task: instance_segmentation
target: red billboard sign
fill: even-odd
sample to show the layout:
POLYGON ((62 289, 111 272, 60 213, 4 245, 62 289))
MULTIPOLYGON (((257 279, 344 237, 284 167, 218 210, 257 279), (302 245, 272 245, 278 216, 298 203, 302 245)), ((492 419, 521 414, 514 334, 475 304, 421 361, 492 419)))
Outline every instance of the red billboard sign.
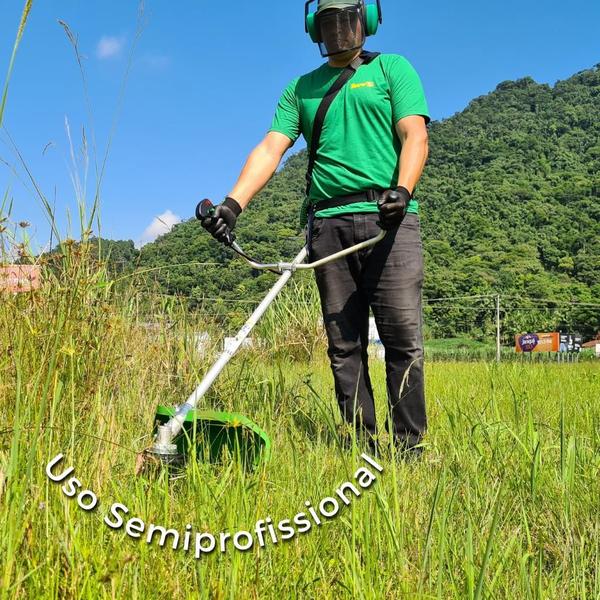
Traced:
POLYGON ((557 331, 552 333, 528 333, 515 336, 515 349, 517 353, 540 352, 558 352, 560 345, 560 335, 557 331))
POLYGON ((39 266, 35 265, 9 265, 0 267, 0 291, 6 291, 11 293, 28 292, 39 288, 41 284, 41 270, 39 266))

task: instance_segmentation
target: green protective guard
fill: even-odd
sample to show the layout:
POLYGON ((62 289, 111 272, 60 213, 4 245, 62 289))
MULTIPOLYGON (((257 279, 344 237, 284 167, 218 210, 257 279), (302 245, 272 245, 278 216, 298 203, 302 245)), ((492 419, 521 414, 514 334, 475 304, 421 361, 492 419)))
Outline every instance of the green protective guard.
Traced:
MULTIPOLYGON (((232 460, 236 458, 245 466, 252 469, 269 460, 271 452, 271 440, 265 432, 248 418, 240 414, 205 410, 201 411, 192 410, 187 414, 184 424, 183 430, 174 440, 178 453, 182 454, 188 458, 193 457, 200 461, 219 463, 228 459, 232 460)), ((155 434, 158 426, 167 423, 175 413, 175 408, 163 406, 158 406, 155 418, 155 434)))
POLYGON ((369 4, 365 6, 366 12, 366 36, 371 36, 375 34, 378 29, 380 16, 379 11, 377 4, 369 4))
POLYGON ((319 43, 320 41, 317 30, 315 19, 317 13, 311 12, 306 15, 306 25, 309 35, 311 39, 314 43, 319 43))

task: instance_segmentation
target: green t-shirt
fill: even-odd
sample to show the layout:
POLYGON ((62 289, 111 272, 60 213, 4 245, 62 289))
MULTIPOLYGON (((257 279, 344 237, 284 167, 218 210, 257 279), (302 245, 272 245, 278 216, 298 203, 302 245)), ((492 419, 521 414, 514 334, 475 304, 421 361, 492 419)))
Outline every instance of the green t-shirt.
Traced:
MULTIPOLYGON (((318 157, 314 169, 309 201, 314 203, 321 200, 354 193, 369 189, 389 189, 397 186, 401 144, 395 129, 396 123, 405 116, 422 114, 429 123, 428 108, 420 78, 412 66, 404 57, 394 54, 381 54, 370 63, 361 66, 336 97, 327 112, 321 136, 318 157)), ((280 132, 294 141, 302 134, 310 148, 314 118, 321 100, 343 69, 325 63, 315 70, 293 80, 284 91, 279 101, 270 131, 280 132)), ((362 202, 319 211, 316 216, 325 217, 356 212, 377 212, 377 205, 371 202, 362 202)), ((418 212, 418 201, 412 199, 408 212, 418 212)))

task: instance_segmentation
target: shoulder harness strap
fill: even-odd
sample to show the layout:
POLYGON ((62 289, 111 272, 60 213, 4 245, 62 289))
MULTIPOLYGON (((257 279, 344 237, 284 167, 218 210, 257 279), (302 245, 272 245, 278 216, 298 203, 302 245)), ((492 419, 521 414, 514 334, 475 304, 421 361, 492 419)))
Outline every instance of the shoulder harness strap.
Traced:
POLYGON ((351 62, 342 72, 324 96, 317 110, 313 126, 309 156, 308 166, 306 174, 306 195, 308 198, 312 184, 312 175, 316 160, 322 131, 326 114, 334 99, 344 86, 352 77, 362 64, 368 64, 377 57, 381 53, 363 51, 360 55, 351 62))

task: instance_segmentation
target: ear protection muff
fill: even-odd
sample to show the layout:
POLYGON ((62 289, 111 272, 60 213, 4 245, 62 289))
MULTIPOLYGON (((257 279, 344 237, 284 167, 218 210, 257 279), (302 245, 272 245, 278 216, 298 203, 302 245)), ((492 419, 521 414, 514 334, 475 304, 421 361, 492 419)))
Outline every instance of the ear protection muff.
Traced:
POLYGON ((316 12, 307 12, 305 20, 305 29, 314 43, 319 43, 320 41, 315 21, 316 12))
POLYGON ((365 30, 366 36, 372 36, 377 32, 379 24, 382 23, 382 16, 381 9, 380 0, 377 0, 377 4, 365 4, 365 30))
MULTIPOLYGON (((382 24, 382 13, 380 0, 377 0, 376 4, 365 4, 363 0, 364 9, 364 14, 365 36, 369 36, 373 35, 377 32, 379 24, 382 24)), ((315 44, 323 41, 320 38, 316 24, 316 12, 311 12, 309 5, 316 0, 308 0, 305 4, 305 30, 309 35, 311 39, 315 44)))

